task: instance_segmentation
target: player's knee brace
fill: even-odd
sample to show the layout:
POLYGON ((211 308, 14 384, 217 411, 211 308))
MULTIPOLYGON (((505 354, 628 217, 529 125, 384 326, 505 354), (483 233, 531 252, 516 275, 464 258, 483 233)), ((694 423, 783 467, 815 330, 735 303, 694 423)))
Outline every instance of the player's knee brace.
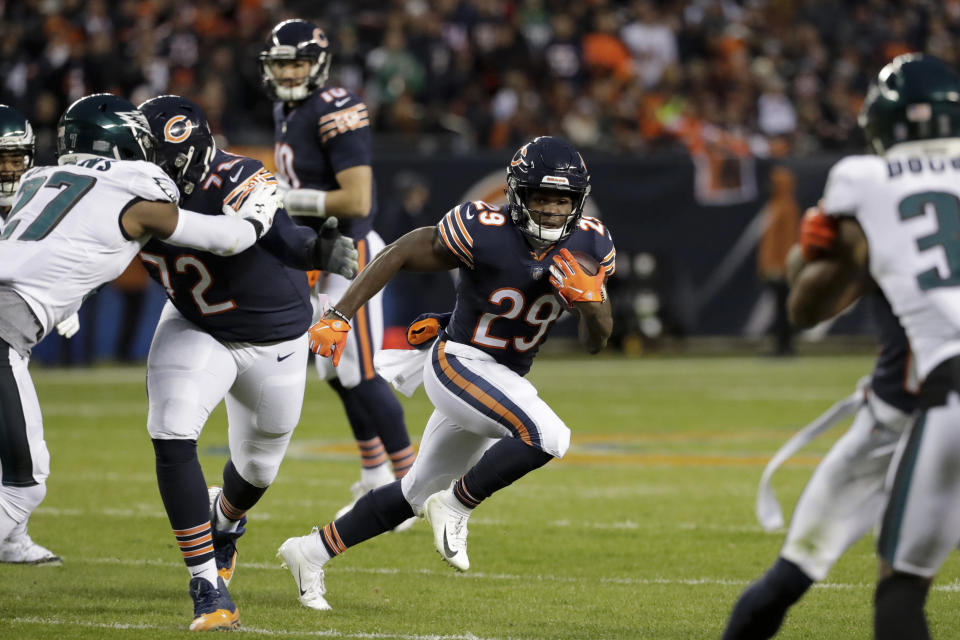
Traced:
POLYGON ((874 622, 876 640, 929 640, 930 636, 924 613, 924 605, 930 586, 930 581, 922 577, 898 572, 878 582, 874 601, 875 611, 874 622))
POLYGON ((45 482, 40 482, 34 485, 23 487, 0 486, 0 506, 10 519, 16 523, 23 522, 43 500, 47 490, 45 482))

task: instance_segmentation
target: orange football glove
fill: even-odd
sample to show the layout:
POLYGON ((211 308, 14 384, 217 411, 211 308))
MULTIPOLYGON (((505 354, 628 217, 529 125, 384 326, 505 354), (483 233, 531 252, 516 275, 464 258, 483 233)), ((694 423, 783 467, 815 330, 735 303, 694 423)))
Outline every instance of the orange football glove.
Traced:
POLYGON ((837 219, 826 215, 821 208, 818 206, 807 209, 802 219, 800 229, 800 244, 804 259, 808 261, 813 260, 833 251, 836 243, 838 227, 837 219))
POLYGON ((431 340, 437 336, 440 329, 440 325, 438 319, 434 317, 428 317, 416 321, 410 324, 407 330, 407 342, 412 346, 417 347, 431 340))
POLYGON ((331 357, 333 365, 337 366, 345 348, 347 337, 351 328, 349 323, 338 317, 327 315, 308 329, 309 347, 314 354, 324 357, 331 357))
POLYGON ((604 299, 603 288, 605 272, 601 267, 596 275, 588 275, 570 252, 565 248, 560 250, 560 254, 553 257, 554 264, 549 269, 551 276, 549 281, 568 305, 572 306, 574 302, 600 302, 604 299))
POLYGON ((306 272, 308 281, 308 285, 311 289, 315 287, 320 278, 321 274, 321 270, 310 270, 306 272))

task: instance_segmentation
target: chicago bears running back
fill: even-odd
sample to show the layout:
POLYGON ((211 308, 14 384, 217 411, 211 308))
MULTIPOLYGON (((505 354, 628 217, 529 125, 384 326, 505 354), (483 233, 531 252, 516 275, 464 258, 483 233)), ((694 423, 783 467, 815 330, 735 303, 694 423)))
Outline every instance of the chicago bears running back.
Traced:
POLYGON ((414 230, 387 247, 356 279, 333 308, 309 332, 312 351, 339 361, 357 309, 401 269, 424 271, 460 268, 456 305, 449 319, 430 317, 411 326, 411 335, 423 350, 408 356, 423 361, 419 369, 427 393, 435 409, 426 425, 416 462, 403 479, 365 494, 348 513, 307 535, 286 540, 278 550, 297 582, 301 603, 315 609, 327 609, 322 566, 334 556, 416 514, 425 516, 432 528, 435 548, 446 562, 461 571, 468 569, 467 524, 471 513, 485 498, 568 451, 570 431, 524 376, 566 304, 578 316, 580 341, 594 354, 604 346, 612 328, 610 304, 605 295, 605 279, 615 268, 615 251, 610 232, 599 220, 581 215, 590 189, 590 176, 580 155, 567 141, 541 136, 518 149, 507 170, 508 206, 495 207, 482 202, 465 202, 448 211, 437 225, 414 230), (574 250, 587 253, 601 266, 595 275, 588 275, 571 254, 574 250))
MULTIPOLYGON (((326 86, 332 55, 326 34, 315 25, 303 20, 287 20, 274 27, 259 58, 265 92, 274 100, 275 159, 287 211, 302 223, 327 215, 338 217, 341 232, 355 239, 363 268, 383 247, 383 241, 372 228, 377 209, 371 166, 371 133, 366 104, 344 88, 326 86)), ((361 456, 361 478, 352 487, 352 502, 368 491, 407 474, 414 457, 399 401, 374 368, 373 357, 383 344, 382 294, 378 292, 357 311, 356 330, 350 335, 341 365, 335 369, 327 359, 316 359, 317 371, 340 396, 361 456)), ((336 301, 343 293, 350 281, 332 273, 321 273, 314 291, 336 301)))
POLYGON ((822 201, 822 213, 837 239, 830 248, 807 252, 811 259, 800 271, 787 305, 795 323, 805 327, 837 312, 864 291, 871 279, 880 287, 905 330, 916 364, 919 386, 916 412, 899 456, 879 535, 880 576, 875 594, 875 637, 881 640, 930 638, 923 607, 932 579, 951 550, 960 542, 960 449, 960 275, 960 235, 956 234, 960 209, 960 75, 936 58, 920 54, 903 54, 882 69, 865 100, 859 121, 876 154, 845 157, 831 169, 822 201))
MULTIPOLYGON (((331 217, 318 236, 313 230, 294 225, 280 209, 269 232, 252 248, 230 258, 186 249, 155 240, 148 242, 139 255, 152 277, 163 286, 169 296, 154 335, 147 361, 148 429, 156 452, 158 485, 177 541, 191 575, 190 590, 194 600, 193 630, 234 628, 240 619, 227 591, 236 566, 236 541, 245 532, 246 512, 256 504, 275 477, 301 411, 307 359, 305 332, 313 317, 304 270, 320 268, 351 278, 356 272, 356 251, 351 240, 339 234, 331 217), (230 455, 223 470, 222 488, 207 489, 196 451, 197 441, 208 415, 224 399, 226 404, 230 455)), ((276 188, 276 180, 258 161, 217 150, 202 109, 191 101, 177 96, 161 96, 139 105, 158 141, 159 165, 172 177, 182 194, 181 207, 209 216, 218 216, 224 206, 239 207, 246 201, 276 188)))
POLYGON ((56 326, 74 314, 90 291, 117 277, 153 235, 183 246, 229 254, 245 250, 271 225, 271 214, 257 209, 255 200, 231 210, 231 215, 213 218, 177 209, 177 185, 154 163, 156 144, 146 120, 129 101, 106 93, 80 98, 65 111, 58 124, 57 152, 59 166, 33 168, 22 175, 0 235, 0 394, 5 399, 0 405, 0 541, 19 531, 45 495, 49 463, 38 399, 27 368, 31 349, 56 326))

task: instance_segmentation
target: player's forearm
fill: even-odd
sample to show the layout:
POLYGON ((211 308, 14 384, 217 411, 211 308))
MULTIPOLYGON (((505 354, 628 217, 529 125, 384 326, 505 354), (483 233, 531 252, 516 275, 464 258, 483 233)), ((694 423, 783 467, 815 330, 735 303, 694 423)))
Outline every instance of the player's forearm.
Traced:
POLYGON ((402 244, 401 239, 389 245, 374 258, 369 264, 365 266, 351 283, 341 298, 335 305, 338 310, 349 318, 353 317, 357 310, 384 287, 405 265, 409 257, 410 247, 402 244))
POLYGON ((290 214, 295 215, 320 217, 335 216, 341 219, 358 219, 366 217, 370 214, 372 201, 371 194, 343 189, 327 191, 311 189, 291 189, 284 195, 284 206, 290 214))
POLYGON ((248 220, 224 215, 211 216, 180 209, 176 225, 172 233, 166 237, 160 237, 167 243, 201 250, 224 256, 238 254, 251 246, 258 240, 258 234, 253 223, 248 220))
POLYGON ((599 303, 591 302, 576 302, 574 306, 579 316, 578 325, 578 338, 591 354, 597 353, 604 348, 612 331, 613 321, 609 299, 599 303))

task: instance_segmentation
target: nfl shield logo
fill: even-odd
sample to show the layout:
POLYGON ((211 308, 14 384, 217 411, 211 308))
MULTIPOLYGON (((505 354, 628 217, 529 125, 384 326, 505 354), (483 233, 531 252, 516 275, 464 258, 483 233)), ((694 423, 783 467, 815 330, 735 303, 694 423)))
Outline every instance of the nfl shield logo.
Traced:
POLYGON ((539 280, 543 274, 544 268, 541 264, 532 266, 530 271, 532 276, 534 280, 539 280))

